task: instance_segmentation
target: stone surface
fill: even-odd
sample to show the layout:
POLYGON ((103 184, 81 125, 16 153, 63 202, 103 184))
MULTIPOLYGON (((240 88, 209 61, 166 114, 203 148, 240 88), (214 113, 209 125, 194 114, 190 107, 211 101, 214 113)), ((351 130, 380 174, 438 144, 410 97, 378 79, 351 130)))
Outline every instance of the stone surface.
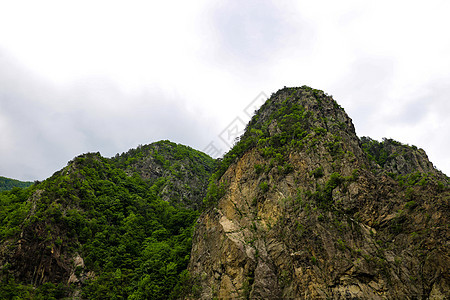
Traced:
MULTIPOLYGON (((320 137, 312 146, 301 149, 289 148, 285 162, 293 167, 291 172, 284 173, 255 147, 249 149, 232 163, 219 180, 228 187, 216 206, 205 210, 199 219, 194 235, 189 271, 200 288, 200 293, 191 297, 196 298, 307 299, 441 299, 450 298, 449 275, 448 268, 450 264, 448 248, 449 200, 448 180, 440 189, 435 181, 424 185, 403 186, 383 173, 373 170, 357 136, 350 119, 330 98, 323 94, 313 97, 299 88, 293 99, 312 112, 314 127, 327 128, 327 133, 320 137), (330 184, 333 172, 339 174, 343 181, 333 188, 328 200, 325 190, 330 184), (338 155, 330 149, 330 143, 337 139, 342 141, 338 155), (254 165, 266 166, 264 172, 257 174, 254 165), (261 182, 267 182, 269 190, 262 192, 261 182), (313 174, 320 167, 324 171, 321 176, 313 174), (323 203, 325 197, 329 202, 323 203)), ((414 156, 410 167, 408 158, 396 164, 400 167, 395 170, 388 166, 388 171, 400 172, 404 175, 421 170, 417 166, 425 166, 429 169, 432 165, 424 155, 414 156)), ((282 91, 272 96, 270 105, 264 106, 257 114, 258 122, 265 122, 293 90, 282 91)), ((271 136, 279 133, 276 120, 269 122, 268 131, 271 136)))

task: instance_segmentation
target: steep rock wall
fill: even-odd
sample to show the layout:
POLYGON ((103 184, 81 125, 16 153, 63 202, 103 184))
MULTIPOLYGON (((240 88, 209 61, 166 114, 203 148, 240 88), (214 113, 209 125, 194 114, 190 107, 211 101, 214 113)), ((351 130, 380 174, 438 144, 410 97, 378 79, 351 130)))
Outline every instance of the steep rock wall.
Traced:
POLYGON ((450 263, 448 248, 448 181, 443 189, 436 182, 406 187, 387 176, 374 174, 357 138, 350 120, 331 98, 321 93, 310 94, 302 88, 280 91, 272 97, 253 119, 246 131, 251 131, 258 122, 267 124, 269 139, 284 132, 279 127, 285 114, 273 118, 274 113, 289 101, 299 103, 309 115, 307 130, 309 137, 302 139, 303 147, 294 146, 284 147, 281 153, 283 159, 275 162, 260 145, 248 149, 231 163, 218 181, 226 187, 223 196, 199 218, 193 241, 189 270, 197 287, 190 296, 204 298, 245 298, 272 299, 276 298, 333 299, 351 298, 356 299, 441 299, 449 296, 448 267, 450 263), (325 128, 325 132, 316 128, 325 128))

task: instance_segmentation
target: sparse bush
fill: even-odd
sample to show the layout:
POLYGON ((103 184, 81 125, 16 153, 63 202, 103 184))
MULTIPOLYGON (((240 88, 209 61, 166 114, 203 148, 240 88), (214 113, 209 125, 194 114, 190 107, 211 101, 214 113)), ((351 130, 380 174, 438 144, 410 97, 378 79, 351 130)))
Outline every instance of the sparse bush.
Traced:
POLYGON ((313 177, 316 178, 320 178, 324 176, 324 171, 322 166, 321 166, 317 168, 311 172, 311 175, 315 176, 313 177))
POLYGON ((254 165, 255 173, 259 175, 260 174, 264 171, 264 167, 263 166, 259 164, 256 164, 254 165))
POLYGON ((263 193, 265 193, 269 191, 269 186, 267 182, 261 182, 259 186, 263 193))
POLYGON ((414 209, 417 205, 418 204, 414 201, 410 201, 406 203, 404 207, 406 208, 404 209, 410 209, 410 210, 414 209))

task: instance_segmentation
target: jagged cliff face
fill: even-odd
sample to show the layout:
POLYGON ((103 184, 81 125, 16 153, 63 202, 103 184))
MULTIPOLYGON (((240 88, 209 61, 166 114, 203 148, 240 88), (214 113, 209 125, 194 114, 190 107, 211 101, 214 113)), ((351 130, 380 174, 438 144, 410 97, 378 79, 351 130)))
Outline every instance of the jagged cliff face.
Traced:
MULTIPOLYGON (((200 216, 194 235, 189 269, 194 283, 191 298, 272 298, 339 299, 343 298, 366 299, 442 299, 450 297, 448 268, 450 264, 448 247, 449 199, 448 178, 430 175, 409 178, 409 167, 402 167, 401 180, 391 174, 400 171, 389 164, 385 171, 374 168, 354 130, 351 120, 333 99, 322 92, 305 87, 283 89, 272 96, 253 118, 240 142, 225 158, 216 176, 219 193, 212 186, 207 199, 211 206, 200 216)), ((430 166, 425 155, 416 156, 419 165, 430 166)))

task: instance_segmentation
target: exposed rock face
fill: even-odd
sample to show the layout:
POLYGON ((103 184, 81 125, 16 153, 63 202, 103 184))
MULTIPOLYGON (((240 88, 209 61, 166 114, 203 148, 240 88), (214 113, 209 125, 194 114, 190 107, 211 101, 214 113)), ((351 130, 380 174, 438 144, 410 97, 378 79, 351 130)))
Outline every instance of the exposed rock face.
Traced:
MULTIPOLYGON (((192 298, 243 298, 274 299, 289 298, 312 299, 444 299, 450 297, 448 233, 450 196, 447 177, 430 179, 418 185, 405 186, 388 176, 374 171, 349 118, 333 99, 322 92, 305 87, 281 90, 271 97, 251 121, 237 148, 242 150, 229 152, 233 159, 224 158, 224 162, 230 162, 223 174, 218 173, 218 182, 226 187, 215 204, 200 216, 194 236, 189 270, 198 288, 193 290, 192 298)), ((430 171, 431 162, 420 170, 405 157, 405 164, 388 165, 389 171, 406 175, 413 171, 430 171)), ((418 164, 428 161, 424 152, 418 164)))
MULTIPOLYGON (((21 232, 16 251, 7 259, 17 267, 15 271, 18 279, 35 285, 39 285, 45 282, 65 282, 67 279, 67 273, 70 272, 70 256, 64 256, 68 253, 60 248, 62 247, 45 240, 46 232, 45 224, 40 223, 33 227, 27 227, 21 232)), ((6 258, 9 255, 5 253, 6 258)))

